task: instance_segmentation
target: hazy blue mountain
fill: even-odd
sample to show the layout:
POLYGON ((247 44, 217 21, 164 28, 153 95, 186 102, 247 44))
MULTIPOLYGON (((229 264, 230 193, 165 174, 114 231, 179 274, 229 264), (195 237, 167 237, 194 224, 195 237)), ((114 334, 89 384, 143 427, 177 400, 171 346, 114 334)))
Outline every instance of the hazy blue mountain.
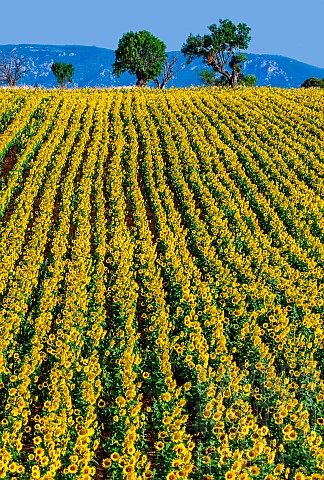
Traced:
MULTIPOLYGON (((43 86, 48 88, 56 86, 56 80, 51 70, 51 64, 58 61, 71 62, 75 70, 72 87, 91 87, 95 86, 102 87, 124 86, 135 85, 136 77, 125 73, 119 78, 112 75, 112 66, 115 56, 113 50, 91 46, 81 46, 37 45, 21 44, 19 45, 0 45, 0 51, 8 55, 12 49, 16 47, 16 53, 20 56, 24 55, 29 72, 18 84, 43 86)), ((324 78, 324 68, 320 68, 303 63, 284 56, 263 54, 247 54, 248 60, 244 65, 243 73, 256 75, 258 80, 257 85, 290 88, 298 88, 307 78, 312 77, 324 78)), ((168 83, 167 87, 185 87, 201 85, 200 77, 196 74, 205 66, 200 58, 196 60, 191 64, 187 66, 184 57, 180 52, 168 52, 170 57, 177 53, 179 57, 177 67, 178 71, 173 79, 168 83)))

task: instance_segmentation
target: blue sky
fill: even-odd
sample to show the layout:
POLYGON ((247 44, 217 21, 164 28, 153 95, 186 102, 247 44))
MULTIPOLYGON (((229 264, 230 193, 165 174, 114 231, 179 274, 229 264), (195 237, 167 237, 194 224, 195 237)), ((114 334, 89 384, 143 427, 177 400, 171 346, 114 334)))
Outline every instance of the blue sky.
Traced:
POLYGON ((179 50, 189 34, 201 34, 208 33, 207 26, 227 17, 235 23, 243 22, 251 27, 251 40, 248 52, 255 53, 266 53, 284 55, 315 66, 324 67, 323 32, 324 0, 186 0, 49 0, 21 0, 9 1, 1 0, 1 13, 0 44, 16 44, 20 43, 72 45, 92 45, 115 49, 122 34, 128 31, 148 30, 166 43, 168 51, 179 50))

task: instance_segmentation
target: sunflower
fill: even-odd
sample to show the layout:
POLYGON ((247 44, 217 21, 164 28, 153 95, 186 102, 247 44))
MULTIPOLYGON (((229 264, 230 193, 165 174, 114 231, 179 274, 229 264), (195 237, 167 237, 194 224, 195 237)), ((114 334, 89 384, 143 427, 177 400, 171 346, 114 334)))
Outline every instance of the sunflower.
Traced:
POLYGON ((269 432, 269 430, 267 426, 262 426, 260 430, 261 435, 264 436, 268 434, 269 432))
POLYGON ((172 464, 172 467, 177 468, 181 465, 181 463, 179 459, 174 459, 171 464, 172 464))
POLYGON ((135 449, 134 445, 131 445, 127 447, 127 452, 130 456, 131 455, 135 453, 135 449))
POLYGON ((9 465, 9 469, 10 473, 12 473, 16 472, 17 468, 17 464, 18 463, 14 462, 9 465))
POLYGON ((255 458, 256 458, 257 455, 255 450, 249 450, 247 453, 247 457, 251 460, 255 458))
POLYGON ((305 475, 301 472, 296 472, 294 478, 294 480, 305 480, 305 475))
POLYGON ((166 479, 167 480, 175 480, 177 479, 177 475, 176 472, 172 472, 171 470, 171 472, 167 474, 166 479))
POLYGON ((252 475, 257 476, 260 474, 260 470, 258 466, 254 465, 250 467, 250 471, 252 475))
POLYGON ((161 395, 161 397, 164 401, 169 402, 171 399, 171 394, 168 392, 164 393, 166 394, 161 395))
POLYGON ((33 465, 35 466, 32 466, 32 474, 31 478, 39 479, 40 477, 40 471, 38 466, 37 465, 33 465))
POLYGON ((169 416, 165 417, 164 417, 162 421, 163 425, 169 425, 171 422, 171 417, 167 417, 169 416))
POLYGON ((179 402, 179 404, 182 408, 186 403, 186 400, 183 398, 181 398, 179 402))
POLYGON ((119 457, 120 459, 120 454, 119 456, 118 452, 113 452, 110 457, 113 461, 118 461, 119 457))
POLYGON ((184 385, 184 387, 185 391, 189 391, 190 390, 192 386, 191 382, 186 382, 184 385))
POLYGON ((103 469, 104 468, 109 468, 112 464, 112 463, 111 459, 107 458, 105 458, 102 462, 103 469))
POLYGON ((116 402, 119 407, 124 407, 126 404, 125 398, 121 396, 118 396, 115 401, 116 401, 116 402))
POLYGON ((72 474, 77 472, 78 468, 78 466, 76 464, 72 463, 73 464, 69 465, 68 469, 68 473, 72 473, 72 474))
POLYGON ((243 390, 246 395, 249 395, 251 390, 251 386, 250 384, 246 384, 245 386, 244 384, 243 390))
POLYGON ((155 446, 157 450, 161 450, 163 449, 165 444, 163 443, 165 442, 159 441, 155 443, 155 446))
POLYGON ((41 437, 37 437, 39 436, 35 437, 34 438, 33 440, 35 445, 39 445, 42 441, 41 437))
POLYGON ((134 473, 134 466, 129 464, 127 465, 123 468, 123 473, 126 473, 128 478, 129 474, 130 476, 134 473))
POLYGON ((205 418, 211 418, 212 414, 211 410, 206 409, 205 411, 204 409, 203 416, 205 418))
POLYGON ((284 468, 284 464, 278 464, 275 468, 273 473, 276 475, 280 475, 283 472, 284 468))
POLYGON ((188 327, 191 323, 190 318, 188 315, 184 317, 184 324, 188 327))
POLYGON ((41 458, 40 464, 42 467, 47 466, 49 462, 49 458, 46 456, 45 456, 41 458))
POLYGON ((289 440, 296 440, 298 435, 297 436, 297 432, 293 430, 290 432, 289 433, 289 440))
POLYGON ((247 472, 244 472, 240 474, 238 478, 240 480, 248 480, 246 479, 250 478, 247 472))
POLYGON ((238 471, 242 469, 242 463, 240 461, 236 460, 235 460, 232 466, 232 468, 234 471, 238 470, 238 471))
POLYGON ((226 473, 225 474, 225 479, 228 480, 234 480, 235 476, 235 473, 230 471, 226 473))
POLYGON ((182 435, 182 433, 178 431, 177 431, 172 435, 172 439, 175 443, 177 442, 181 439, 182 435))

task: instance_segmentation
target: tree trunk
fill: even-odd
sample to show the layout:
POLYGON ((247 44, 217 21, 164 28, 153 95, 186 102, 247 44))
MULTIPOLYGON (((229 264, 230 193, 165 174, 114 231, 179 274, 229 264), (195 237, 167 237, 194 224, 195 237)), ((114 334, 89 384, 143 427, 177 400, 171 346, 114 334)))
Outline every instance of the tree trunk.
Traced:
POLYGON ((141 87, 143 87, 146 83, 146 81, 142 78, 138 78, 136 84, 136 86, 141 87))
POLYGON ((222 68, 218 68, 217 71, 227 79, 229 85, 231 85, 232 75, 227 71, 222 68))
POLYGON ((159 89, 163 88, 158 78, 157 78, 153 79, 153 80, 157 87, 159 89))
POLYGON ((232 74, 230 80, 230 86, 233 88, 237 83, 237 79, 238 73, 234 70, 233 69, 232 74))

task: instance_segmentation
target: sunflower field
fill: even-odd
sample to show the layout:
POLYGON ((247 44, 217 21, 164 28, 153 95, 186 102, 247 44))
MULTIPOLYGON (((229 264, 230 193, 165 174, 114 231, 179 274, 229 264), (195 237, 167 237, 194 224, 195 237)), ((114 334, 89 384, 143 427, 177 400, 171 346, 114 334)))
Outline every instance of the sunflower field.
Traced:
POLYGON ((313 89, 290 90, 265 88, 208 88, 191 89, 51 90, 1 89, 0 99, 0 479, 13 480, 147 480, 267 480, 277 479, 324 480, 324 91, 313 89))

